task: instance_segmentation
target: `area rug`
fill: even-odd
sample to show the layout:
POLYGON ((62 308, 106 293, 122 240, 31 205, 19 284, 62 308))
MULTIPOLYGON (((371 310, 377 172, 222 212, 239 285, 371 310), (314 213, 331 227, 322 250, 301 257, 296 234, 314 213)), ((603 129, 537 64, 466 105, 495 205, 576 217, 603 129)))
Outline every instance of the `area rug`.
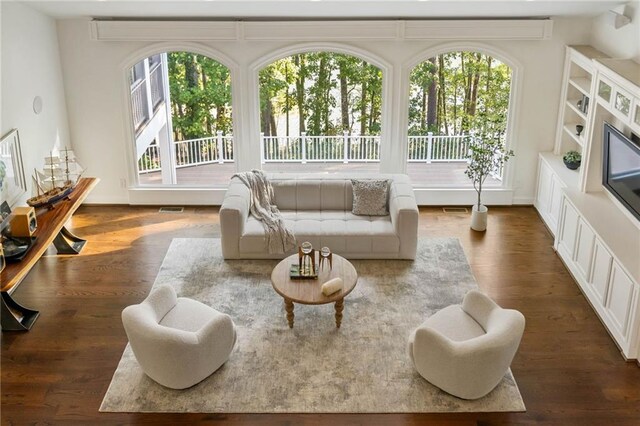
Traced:
POLYGON ((277 262, 268 260, 223 261, 219 239, 173 239, 154 285, 171 284, 179 295, 198 300, 230 315, 236 324, 238 335, 237 344, 227 363, 205 381, 185 390, 172 390, 155 383, 142 372, 129 346, 125 350, 100 408, 104 412, 301 413, 485 412, 524 411, 525 406, 510 370, 490 394, 478 400, 468 401, 451 396, 428 383, 414 370, 406 350, 408 335, 430 315, 443 307, 460 302, 467 291, 477 287, 459 240, 444 239, 420 239, 416 261, 382 260, 360 260, 352 262, 359 274, 358 285, 345 300, 344 316, 340 330, 335 327, 333 305, 309 306, 295 304, 295 327, 288 329, 282 298, 271 288, 270 273, 277 262))

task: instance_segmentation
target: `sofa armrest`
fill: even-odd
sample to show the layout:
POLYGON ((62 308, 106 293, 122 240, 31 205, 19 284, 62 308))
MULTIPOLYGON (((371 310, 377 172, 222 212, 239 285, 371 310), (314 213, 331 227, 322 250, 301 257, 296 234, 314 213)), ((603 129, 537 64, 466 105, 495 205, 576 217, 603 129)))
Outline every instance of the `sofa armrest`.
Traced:
POLYGON ((237 178, 233 178, 231 181, 220 209, 220 220, 222 251, 224 259, 238 259, 240 255, 239 245, 240 239, 244 231, 244 227, 250 212, 250 194, 249 189, 237 178))
POLYGON ((391 182, 390 190, 389 205, 390 217, 396 233, 400 241, 400 257, 406 259, 415 259, 417 248, 418 222, 419 213, 414 193, 412 188, 410 182, 398 182, 395 180, 391 182))

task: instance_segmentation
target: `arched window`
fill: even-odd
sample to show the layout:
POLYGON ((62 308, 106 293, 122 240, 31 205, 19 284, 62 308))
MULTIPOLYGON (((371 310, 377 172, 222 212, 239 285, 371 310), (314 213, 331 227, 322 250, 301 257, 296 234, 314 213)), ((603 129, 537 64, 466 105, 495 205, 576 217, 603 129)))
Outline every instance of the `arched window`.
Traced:
MULTIPOLYGON (((415 66, 410 75, 409 125, 408 132, 409 138, 407 171, 414 183, 424 186, 472 186, 464 172, 467 165, 467 156, 470 139, 475 136, 489 136, 505 139, 511 89, 512 71, 509 66, 489 55, 473 51, 456 51, 437 55, 415 66)), ((502 186, 502 169, 485 181, 486 186, 502 186)))
POLYGON ((132 121, 135 135, 136 165, 139 185, 225 186, 234 172, 234 162, 231 104, 231 82, 229 68, 210 58, 194 53, 181 51, 164 53, 148 57, 134 65, 130 71, 132 121))
POLYGON ((359 58, 346 54, 320 51, 297 54, 275 61, 259 71, 261 134, 261 161, 265 170, 272 171, 375 171, 379 170, 382 91, 382 70, 359 58))

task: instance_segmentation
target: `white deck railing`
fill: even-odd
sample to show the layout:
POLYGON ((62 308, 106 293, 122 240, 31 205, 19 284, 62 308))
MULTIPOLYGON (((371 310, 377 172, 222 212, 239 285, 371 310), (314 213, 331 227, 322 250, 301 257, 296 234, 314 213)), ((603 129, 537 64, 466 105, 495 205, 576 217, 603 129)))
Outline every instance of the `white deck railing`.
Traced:
POLYGON ((217 132, 216 136, 211 137, 174 142, 175 153, 176 157, 176 168, 215 163, 234 162, 233 151, 233 136, 225 135, 221 132, 217 132))
POLYGON ((152 107, 154 108, 161 103, 164 99, 163 77, 161 63, 156 63, 149 73, 149 75, 152 107))
POLYGON ((147 94, 145 80, 140 80, 134 84, 131 89, 131 99, 134 128, 138 130, 142 124, 146 122, 148 118, 147 105, 147 94))
POLYGON ((151 145, 147 147, 145 152, 138 160, 138 168, 139 174, 161 171, 160 151, 158 145, 151 145))
MULTIPOLYGON (((261 135, 260 148, 262 163, 279 162, 340 162, 345 163, 380 162, 380 136, 365 136, 344 134, 340 136, 309 136, 302 132, 302 136, 267 136, 261 135)), ((470 135, 446 136, 435 136, 430 133, 425 136, 409 136, 408 161, 429 163, 436 162, 466 162, 471 139, 470 135)), ((218 131, 217 136, 174 142, 176 168, 215 163, 234 162, 233 137, 218 131)), ((139 169, 140 173, 161 170, 158 146, 149 146, 139 161, 139 169)))

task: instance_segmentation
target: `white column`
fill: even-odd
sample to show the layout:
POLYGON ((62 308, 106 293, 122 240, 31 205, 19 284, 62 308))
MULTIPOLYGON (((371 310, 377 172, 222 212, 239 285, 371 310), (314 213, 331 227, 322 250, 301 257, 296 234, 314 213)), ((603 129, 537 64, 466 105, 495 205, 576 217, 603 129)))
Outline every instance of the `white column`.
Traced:
POLYGON ((384 173, 406 173, 408 153, 408 100, 409 88, 403 77, 408 81, 409 71, 403 67, 401 62, 394 62, 389 70, 384 70, 382 117, 382 125, 380 149, 380 171, 384 173))
MULTIPOLYGON (((163 183, 172 184, 177 184, 176 171, 176 157, 173 138, 172 114, 169 83, 168 72, 168 66, 167 53, 161 54, 161 60, 163 87, 165 106, 164 110, 166 115, 166 123, 159 132, 158 138, 158 142, 161 154, 162 171, 163 183)), ((147 68, 148 72, 148 61, 145 61, 147 68)))
POLYGON ((261 165, 265 164, 265 155, 264 134, 262 131, 260 134, 260 161, 261 165))
POLYGON ((428 132, 427 149, 426 163, 431 163, 432 157, 433 137, 433 132, 428 132))
POLYGON ((151 92, 150 70, 149 65, 149 61, 146 57, 143 62, 144 66, 144 82, 146 97, 146 103, 145 107, 147 112, 147 116, 149 120, 153 117, 153 106, 151 92))
POLYGON ((259 84, 257 70, 254 74, 247 64, 241 64, 231 70, 232 78, 232 98, 234 117, 234 139, 235 145, 234 156, 237 171, 246 171, 261 168, 260 145, 260 137, 259 84))
POLYGON ((162 183, 165 184, 175 184, 176 182, 175 161, 172 161, 172 157, 171 150, 172 144, 168 136, 167 127, 166 125, 159 130, 157 137, 160 152, 162 183))

